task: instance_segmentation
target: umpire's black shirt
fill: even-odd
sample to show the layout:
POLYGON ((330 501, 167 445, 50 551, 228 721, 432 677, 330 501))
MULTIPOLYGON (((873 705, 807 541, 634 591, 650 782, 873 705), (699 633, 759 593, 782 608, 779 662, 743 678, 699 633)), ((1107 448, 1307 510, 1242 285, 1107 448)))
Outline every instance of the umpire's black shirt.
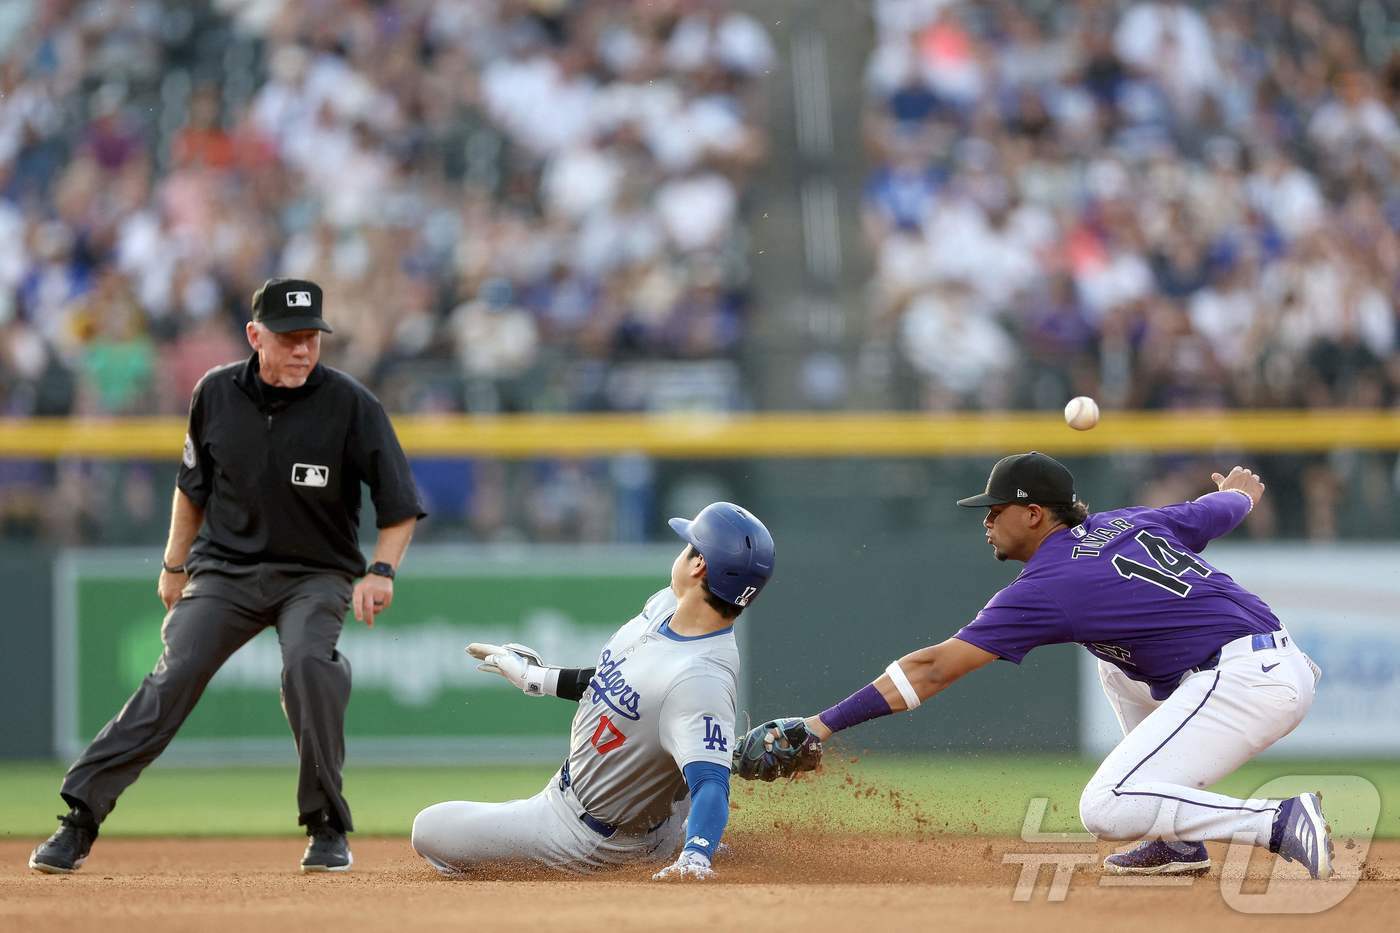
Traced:
POLYGON ((362 576, 367 569, 358 542, 362 481, 370 487, 380 528, 425 516, 408 463, 383 407, 370 391, 346 373, 316 365, 303 386, 293 389, 270 386, 260 378, 256 353, 249 360, 210 370, 193 391, 188 432, 176 486, 204 511, 204 521, 187 562, 194 569, 217 566, 219 562, 289 564, 362 576))

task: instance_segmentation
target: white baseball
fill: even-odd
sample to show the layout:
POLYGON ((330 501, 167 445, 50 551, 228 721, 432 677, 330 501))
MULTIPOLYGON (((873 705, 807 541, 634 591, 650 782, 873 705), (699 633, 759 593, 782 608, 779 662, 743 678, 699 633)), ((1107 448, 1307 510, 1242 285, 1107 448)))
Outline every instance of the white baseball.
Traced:
POLYGON ((1065 407, 1064 416, 1067 423, 1073 429, 1082 431, 1092 429, 1099 421, 1099 409, 1097 404, 1092 398, 1085 396, 1079 396, 1070 400, 1065 407))

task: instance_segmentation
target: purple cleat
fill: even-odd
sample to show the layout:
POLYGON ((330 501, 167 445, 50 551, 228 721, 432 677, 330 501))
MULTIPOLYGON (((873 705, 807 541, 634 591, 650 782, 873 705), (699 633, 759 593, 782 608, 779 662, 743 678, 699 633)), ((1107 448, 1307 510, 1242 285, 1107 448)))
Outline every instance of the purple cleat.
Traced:
POLYGON ((1274 822, 1269 849, 1288 862, 1298 861, 1306 867, 1313 879, 1327 879, 1332 875, 1334 850, 1329 827, 1322 813, 1320 794, 1311 792, 1282 801, 1274 822))
POLYGON ((1206 873, 1210 867, 1210 860, 1205 844, 1198 842, 1170 842, 1159 840, 1147 840, 1129 851, 1108 856, 1104 862, 1104 869, 1111 874, 1128 875, 1194 875, 1206 873))

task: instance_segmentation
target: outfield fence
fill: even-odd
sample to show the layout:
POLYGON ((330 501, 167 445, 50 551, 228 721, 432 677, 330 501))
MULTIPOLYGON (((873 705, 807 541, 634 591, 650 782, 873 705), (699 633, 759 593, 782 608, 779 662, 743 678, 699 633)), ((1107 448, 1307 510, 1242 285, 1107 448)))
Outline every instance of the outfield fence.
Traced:
MULTIPOLYGON (((764 517, 779 542, 775 582, 741 624, 746 656, 745 712, 756 718, 811 713, 867 683, 892 658, 946 637, 966 622, 1019 567, 991 560, 975 515, 952 504, 982 486, 994 458, 1031 447, 1059 456, 1075 471, 1080 494, 1097 510, 1183 498, 1200 492, 1210 473, 1243 462, 1262 470, 1270 486, 1265 506, 1207 556, 1270 599, 1326 672, 1311 724, 1283 743, 1282 754, 1398 754, 1400 727, 1384 711, 1400 708, 1400 675, 1383 661, 1397 654, 1387 608, 1400 593, 1399 417, 1382 412, 1109 413, 1093 432, 1071 432, 1056 415, 626 415, 394 419, 430 506, 403 570, 396 606, 372 631, 348 622, 342 646, 356 671, 349 725, 351 753, 381 760, 529 759, 558 754, 568 724, 568 706, 510 696, 494 679, 474 673, 461 649, 471 639, 534 641, 562 663, 585 663, 602 639, 663 583, 676 546, 663 520, 721 498, 743 502, 764 517), (502 472, 497 485, 519 510, 535 508, 541 488, 524 480, 558 463, 587 465, 607 522, 568 544, 477 546, 472 497, 481 494, 483 465, 502 472), (1302 542, 1317 530, 1318 487, 1347 546, 1302 542)), ((0 421, 0 466, 41 485, 62 476, 108 519, 95 539, 122 547, 80 550, 11 537, 0 542, 0 578, 14 619, 0 630, 0 703, 25 713, 0 722, 0 757, 68 757, 114 712, 157 657, 161 611, 154 588, 184 424, 170 419, 0 421)), ((850 750, 1099 752, 1109 740, 1097 685, 1076 645, 1036 650, 1023 665, 992 664, 915 715, 874 722, 846 742, 850 750)), ((278 704, 276 638, 264 634, 233 659, 172 749, 173 758, 284 760, 292 747, 278 704)), ((373 541, 374 511, 366 504, 361 539, 373 541)))
MULTIPOLYGON (((1071 455, 1141 452, 1206 452, 1224 449, 1255 452, 1311 452, 1341 449, 1400 450, 1400 412, 1319 409, 1315 410, 1109 412, 1094 431, 1072 432, 1055 413, 899 414, 873 412, 716 414, 710 413, 447 416, 399 415, 393 423, 409 455, 520 458, 548 456, 600 456, 629 453, 671 458, 794 457, 811 458, 940 456, 996 453, 1033 448, 1071 455)), ((184 419, 169 417, 85 419, 73 418, 0 419, 0 458, 148 458, 179 457, 185 429, 184 419)))

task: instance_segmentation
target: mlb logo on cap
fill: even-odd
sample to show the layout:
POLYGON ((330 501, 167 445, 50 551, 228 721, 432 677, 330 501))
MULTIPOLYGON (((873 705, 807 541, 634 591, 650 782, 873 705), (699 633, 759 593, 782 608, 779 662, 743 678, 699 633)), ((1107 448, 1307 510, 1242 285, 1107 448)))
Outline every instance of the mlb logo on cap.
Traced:
POLYGON ((306 330, 318 330, 329 333, 333 331, 322 318, 322 291, 318 285, 307 280, 281 278, 268 280, 255 292, 252 302, 252 319, 275 333, 287 333, 306 330))

